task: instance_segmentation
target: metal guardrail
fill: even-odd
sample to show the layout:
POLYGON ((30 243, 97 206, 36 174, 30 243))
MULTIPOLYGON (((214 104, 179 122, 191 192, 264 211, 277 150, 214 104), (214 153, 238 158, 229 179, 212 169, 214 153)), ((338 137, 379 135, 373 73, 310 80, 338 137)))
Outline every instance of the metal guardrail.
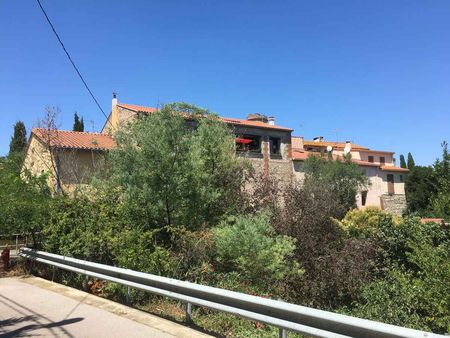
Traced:
POLYGON ((191 321, 192 304, 232 314, 278 327, 280 331, 280 337, 287 337, 287 331, 297 332, 314 337, 340 338, 347 337, 390 337, 394 338, 445 337, 440 335, 353 317, 315 309, 276 300, 269 299, 202 285, 111 266, 30 249, 24 248, 20 250, 22 257, 66 270, 110 281, 133 288, 150 292, 154 294, 168 297, 186 303, 186 310, 187 320, 191 321))

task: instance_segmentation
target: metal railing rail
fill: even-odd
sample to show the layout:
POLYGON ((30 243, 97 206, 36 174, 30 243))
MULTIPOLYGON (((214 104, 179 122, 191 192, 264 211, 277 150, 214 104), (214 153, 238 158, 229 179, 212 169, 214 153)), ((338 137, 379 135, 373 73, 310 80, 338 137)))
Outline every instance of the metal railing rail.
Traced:
POLYGON ((280 337, 286 337, 286 331, 292 331, 302 333, 314 337, 340 338, 347 337, 390 337, 394 338, 445 337, 440 335, 382 323, 310 308, 281 301, 254 296, 222 289, 130 270, 34 250, 22 247, 20 256, 39 262, 70 271, 110 281, 130 287, 150 292, 154 294, 168 297, 186 303, 186 309, 187 321, 191 320, 191 314, 192 304, 232 314, 278 327, 280 331, 280 337))

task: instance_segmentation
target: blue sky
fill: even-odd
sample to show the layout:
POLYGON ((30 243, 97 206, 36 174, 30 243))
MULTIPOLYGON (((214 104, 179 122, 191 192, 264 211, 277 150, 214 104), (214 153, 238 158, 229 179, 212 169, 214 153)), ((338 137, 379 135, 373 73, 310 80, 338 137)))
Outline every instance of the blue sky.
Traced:
MULTIPOLYGON (((184 101, 208 108, 224 116, 242 118, 253 112, 275 115, 277 124, 295 128, 294 134, 311 138, 320 134, 329 140, 350 140, 374 149, 391 150, 399 154, 411 151, 417 163, 425 165, 432 163, 441 153, 440 142, 450 136, 450 1, 381 0, 373 1, 350 0, 272 1, 187 1, 69 1, 41 0, 65 44, 105 111, 110 112, 112 91, 118 91, 119 102, 153 106, 174 101, 184 101)), ((58 106, 61 111, 59 118, 61 129, 71 129, 75 110, 84 117, 86 129, 100 129, 104 123, 104 118, 86 91, 56 40, 35 1, 16 0, 0 2, 0 154, 7 154, 13 125, 18 120, 24 120, 28 130, 43 116, 44 106, 58 106)))

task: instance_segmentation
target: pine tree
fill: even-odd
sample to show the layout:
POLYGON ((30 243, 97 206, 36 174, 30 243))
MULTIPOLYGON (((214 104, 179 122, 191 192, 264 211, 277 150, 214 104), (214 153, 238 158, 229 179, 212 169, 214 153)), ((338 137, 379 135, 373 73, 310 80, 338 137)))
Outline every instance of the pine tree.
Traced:
POLYGON ((407 166, 404 155, 402 153, 400 156, 400 167, 403 168, 407 168, 407 166))
POLYGON ((14 126, 14 133, 11 139, 10 144, 9 155, 13 154, 14 153, 24 153, 27 145, 26 134, 26 129, 24 124, 22 121, 18 121, 14 126))
POLYGON ((415 167, 415 163, 412 155, 409 151, 408 153, 407 158, 407 168, 410 170, 415 167))
POLYGON ((74 114, 74 118, 73 131, 82 132, 84 131, 84 124, 83 117, 81 118, 81 122, 78 115, 76 111, 74 114))

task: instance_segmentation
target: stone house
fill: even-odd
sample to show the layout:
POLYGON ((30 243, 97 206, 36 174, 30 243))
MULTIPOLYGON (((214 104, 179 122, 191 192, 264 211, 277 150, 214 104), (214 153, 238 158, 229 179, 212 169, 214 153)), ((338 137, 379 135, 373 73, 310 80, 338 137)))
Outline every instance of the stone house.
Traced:
POLYGON ((391 213, 401 215, 406 207, 405 184, 406 176, 409 170, 395 165, 394 152, 386 151, 374 150, 349 142, 328 142, 323 140, 323 137, 318 137, 310 141, 304 140, 303 138, 294 136, 292 139, 293 148, 292 153, 294 176, 296 180, 301 181, 304 177, 301 164, 310 154, 315 154, 319 153, 326 154, 330 151, 334 158, 349 153, 353 162, 363 168, 369 180, 369 186, 359 192, 356 198, 357 208, 363 208, 367 206, 375 206, 385 210, 391 213))
POLYGON ((26 152, 24 163, 24 168, 30 171, 33 175, 48 174, 48 185, 57 193, 61 191, 66 192, 71 192, 77 187, 87 186, 90 182, 90 178, 97 168, 105 151, 113 149, 114 145, 114 141, 110 136, 98 133, 91 133, 57 130, 49 130, 41 128, 33 128, 30 135, 26 152))

